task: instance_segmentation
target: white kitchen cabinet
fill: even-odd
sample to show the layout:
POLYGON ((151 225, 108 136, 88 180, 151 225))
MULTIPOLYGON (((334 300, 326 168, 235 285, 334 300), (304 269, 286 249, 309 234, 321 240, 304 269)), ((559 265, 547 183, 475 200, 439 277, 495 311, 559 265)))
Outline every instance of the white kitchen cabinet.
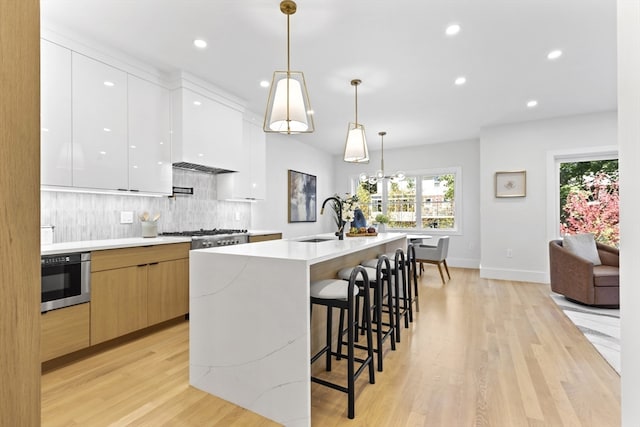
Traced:
POLYGON ((132 75, 128 75, 128 148, 129 190, 151 193, 172 194, 171 133, 171 94, 169 90, 155 84, 132 75))
POLYGON ((74 52, 72 56, 73 148, 73 187, 79 187, 101 189, 128 189, 127 136, 127 74, 123 71, 74 52))
POLYGON ((218 175, 218 192, 217 194, 219 199, 241 199, 258 200, 265 199, 266 163, 266 151, 265 134, 260 123, 246 119, 243 122, 243 128, 242 149, 241 156, 244 160, 243 165, 237 173, 222 174, 218 175))
POLYGON ((71 50, 45 40, 41 40, 41 69, 45 71, 41 73, 41 183, 45 185, 72 186, 72 108, 71 97, 72 93, 71 84, 71 50))
POLYGON ((246 160, 241 157, 242 145, 242 112, 213 98, 186 88, 182 88, 175 91, 173 96, 174 116, 174 128, 172 148, 172 161, 196 164, 218 169, 238 171, 246 160))

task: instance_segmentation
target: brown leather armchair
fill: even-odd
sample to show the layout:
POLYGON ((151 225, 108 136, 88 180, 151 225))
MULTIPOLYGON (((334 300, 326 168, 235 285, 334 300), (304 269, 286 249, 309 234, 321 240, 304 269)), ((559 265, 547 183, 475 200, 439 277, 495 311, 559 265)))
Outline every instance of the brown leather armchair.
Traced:
POLYGON ((596 306, 619 307, 619 250, 600 243, 596 243, 598 252, 602 265, 594 266, 594 264, 574 254, 562 246, 562 240, 551 240, 549 244, 550 278, 552 291, 563 295, 570 300, 584 304, 596 306))

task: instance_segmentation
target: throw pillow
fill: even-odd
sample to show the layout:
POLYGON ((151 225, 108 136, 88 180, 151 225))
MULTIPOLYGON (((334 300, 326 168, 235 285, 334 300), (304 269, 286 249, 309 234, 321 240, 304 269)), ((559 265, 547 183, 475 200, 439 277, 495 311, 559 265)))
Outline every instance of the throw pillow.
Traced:
POLYGON ((601 263, 593 234, 587 233, 588 234, 565 235, 563 239, 563 246, 576 255, 589 261, 595 265, 601 265, 601 263))

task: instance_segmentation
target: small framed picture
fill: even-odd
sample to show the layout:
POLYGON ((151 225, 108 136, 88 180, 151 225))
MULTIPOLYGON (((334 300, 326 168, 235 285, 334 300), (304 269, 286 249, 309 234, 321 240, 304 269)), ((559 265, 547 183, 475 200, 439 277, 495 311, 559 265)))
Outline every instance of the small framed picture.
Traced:
POLYGON ((526 171, 504 171, 504 172, 495 172, 495 198, 524 197, 526 196, 526 171))

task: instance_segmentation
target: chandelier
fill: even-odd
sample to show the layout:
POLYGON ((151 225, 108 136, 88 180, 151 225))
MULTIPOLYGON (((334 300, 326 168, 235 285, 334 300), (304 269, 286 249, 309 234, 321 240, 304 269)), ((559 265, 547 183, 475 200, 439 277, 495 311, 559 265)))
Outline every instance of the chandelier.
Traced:
POLYGON ((381 131, 377 134, 381 136, 381 167, 376 173, 372 175, 368 175, 364 172, 359 175, 359 181, 362 183, 375 184, 382 181, 386 180, 390 180, 393 182, 397 182, 401 181, 405 179, 405 173, 402 171, 397 171, 391 175, 386 175, 384 168, 384 137, 387 133, 385 131, 381 131))

